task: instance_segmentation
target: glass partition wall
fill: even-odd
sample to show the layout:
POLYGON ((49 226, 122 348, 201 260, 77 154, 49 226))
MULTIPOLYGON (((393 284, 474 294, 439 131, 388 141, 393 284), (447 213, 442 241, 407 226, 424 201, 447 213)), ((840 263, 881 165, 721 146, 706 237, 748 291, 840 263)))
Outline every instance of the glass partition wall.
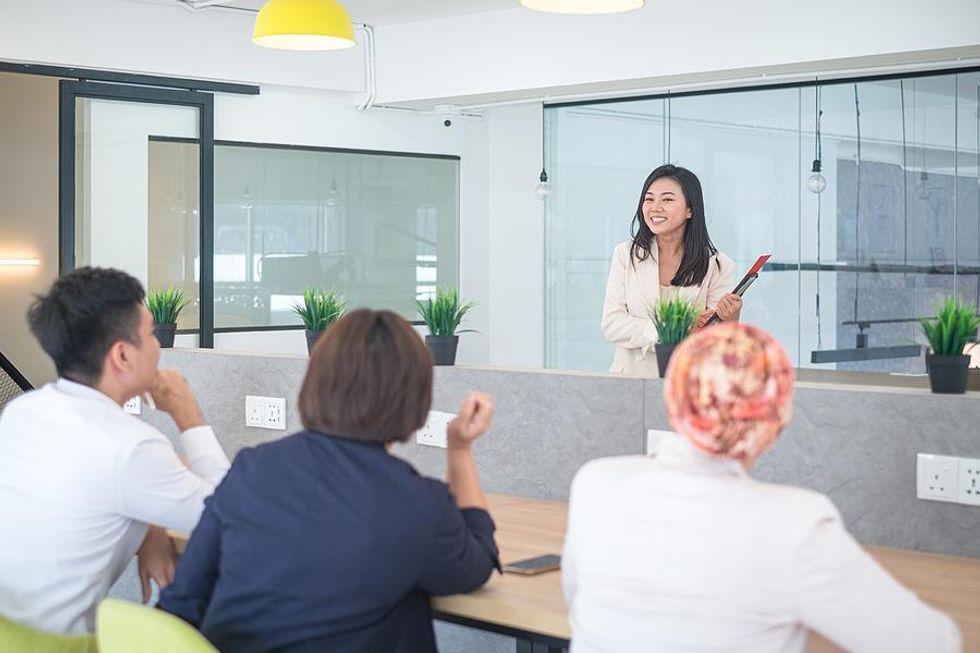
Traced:
MULTIPOLYGON (((436 287, 458 287, 459 160, 455 157, 219 142, 215 143, 214 244, 214 322, 216 333, 298 327, 300 320, 292 309, 308 285, 336 291, 345 297, 350 307, 388 308, 411 320, 417 319, 415 300, 433 295, 436 287)), ((156 138, 150 153, 153 184, 161 201, 182 212, 182 162, 197 145, 188 139, 156 138)))
POLYGON ((747 295, 741 319, 771 330, 801 367, 924 373, 918 318, 932 314, 943 296, 954 295, 975 304, 980 296, 980 71, 888 79, 824 82, 794 87, 704 93, 600 103, 548 106, 545 111, 546 157, 552 188, 546 207, 546 360, 548 367, 599 370, 609 368, 613 349, 603 338, 599 326, 606 277, 614 245, 629 238, 629 228, 647 173, 665 161, 686 167, 698 174, 704 189, 709 232, 716 246, 736 260, 740 275, 762 253, 773 253, 771 261, 747 295), (826 186, 816 194, 807 186, 813 160, 819 156, 826 186))

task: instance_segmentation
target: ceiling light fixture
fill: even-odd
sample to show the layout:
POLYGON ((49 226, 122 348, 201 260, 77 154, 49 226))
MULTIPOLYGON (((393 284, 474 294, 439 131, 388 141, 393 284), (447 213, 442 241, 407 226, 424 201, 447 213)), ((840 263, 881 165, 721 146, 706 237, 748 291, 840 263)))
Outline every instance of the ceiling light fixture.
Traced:
POLYGON ((353 34, 353 26, 347 12, 337 0, 267 0, 256 17, 252 41, 257 45, 270 48, 307 51, 344 49, 356 45, 353 34))
POLYGON ((619 13, 638 9, 644 6, 645 0, 520 0, 521 5, 527 8, 545 12, 569 14, 604 14, 619 13))

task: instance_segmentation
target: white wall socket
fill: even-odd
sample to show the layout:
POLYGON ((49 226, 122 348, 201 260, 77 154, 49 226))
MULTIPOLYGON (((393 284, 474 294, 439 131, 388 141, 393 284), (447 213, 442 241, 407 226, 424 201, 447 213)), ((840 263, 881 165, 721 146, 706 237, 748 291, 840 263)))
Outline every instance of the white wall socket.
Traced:
POLYGON ((957 484, 958 488, 957 498, 957 502, 962 504, 975 505, 980 506, 980 459, 974 459, 960 458, 957 472, 958 480, 957 484))
POLYGON ((447 447, 447 428, 450 422, 455 416, 455 414, 437 411, 430 411, 426 424, 416 432, 416 442, 421 445, 445 448, 447 447))
POLYGON ((285 399, 269 397, 246 395, 245 400, 245 410, 246 426, 277 430, 286 430, 285 399))
POLYGON ((919 453, 917 457, 917 497, 921 499, 956 502, 956 497, 958 463, 957 458, 950 456, 943 456, 919 453))
POLYGON ((123 408, 124 412, 135 415, 141 415, 141 398, 138 396, 134 396, 128 400, 124 403, 123 408))

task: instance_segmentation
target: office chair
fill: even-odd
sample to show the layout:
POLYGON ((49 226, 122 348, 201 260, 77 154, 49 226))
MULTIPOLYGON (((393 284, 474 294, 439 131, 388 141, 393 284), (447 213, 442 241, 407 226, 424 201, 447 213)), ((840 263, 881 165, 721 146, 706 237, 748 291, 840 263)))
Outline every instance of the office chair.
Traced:
POLYGON ((216 649, 194 628, 179 618, 166 612, 135 603, 113 599, 105 599, 98 607, 96 623, 96 636, 99 653, 219 653, 216 649))
POLYGON ((45 633, 17 623, 0 616, 0 650, 15 652, 46 653, 96 653, 95 637, 91 635, 67 636, 45 633))
POLYGON ((5 405, 18 396, 23 393, 33 389, 33 386, 27 380, 1 352, 0 354, 0 412, 2 412, 5 405))

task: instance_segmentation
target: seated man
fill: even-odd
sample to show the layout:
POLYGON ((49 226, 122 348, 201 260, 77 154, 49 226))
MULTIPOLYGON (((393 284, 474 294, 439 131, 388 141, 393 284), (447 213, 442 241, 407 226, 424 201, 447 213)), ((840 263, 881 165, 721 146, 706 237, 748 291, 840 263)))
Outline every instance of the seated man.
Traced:
POLYGON ((152 318, 143 303, 144 290, 136 279, 122 271, 84 267, 57 280, 46 297, 39 297, 27 313, 31 330, 55 364, 60 379, 9 403, 0 417, 0 579, 0 616, 53 633, 74 634, 93 631, 96 607, 138 551, 144 600, 148 600, 150 576, 162 587, 171 581, 175 562, 172 547, 162 527, 190 531, 196 525, 206 498, 227 472, 229 461, 206 424, 185 380, 175 371, 157 371, 161 347, 152 333, 152 318), (169 439, 155 428, 121 409, 126 400, 150 391, 157 407, 171 415, 180 430, 180 441, 190 469, 180 462, 169 439))

